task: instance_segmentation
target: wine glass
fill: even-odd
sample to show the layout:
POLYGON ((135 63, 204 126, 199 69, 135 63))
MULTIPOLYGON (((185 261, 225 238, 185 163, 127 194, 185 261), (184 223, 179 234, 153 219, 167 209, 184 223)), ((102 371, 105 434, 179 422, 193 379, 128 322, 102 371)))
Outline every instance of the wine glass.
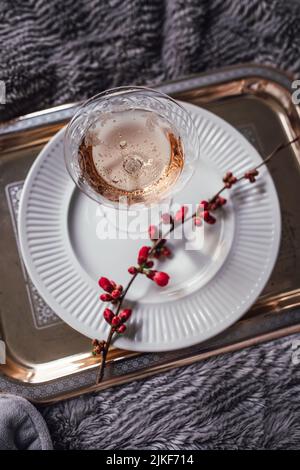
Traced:
POLYGON ((111 89, 92 97, 79 108, 66 128, 64 140, 64 153, 67 170, 80 190, 88 196, 98 202, 107 213, 111 210, 139 211, 155 207, 162 203, 170 202, 173 196, 184 188, 193 174, 199 155, 199 144, 198 135, 191 117, 184 107, 170 97, 158 91, 149 88, 132 86, 111 89))

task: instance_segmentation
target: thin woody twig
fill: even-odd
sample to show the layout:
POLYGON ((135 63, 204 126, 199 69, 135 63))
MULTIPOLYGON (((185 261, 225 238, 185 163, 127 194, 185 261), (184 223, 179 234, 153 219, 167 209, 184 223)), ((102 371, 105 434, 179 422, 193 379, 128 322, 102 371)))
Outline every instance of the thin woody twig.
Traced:
MULTIPOLYGON (((225 183, 221 188, 207 203, 207 210, 209 211, 222 193, 232 185, 249 178, 250 182, 254 182, 259 170, 262 166, 267 165, 278 153, 296 142, 300 140, 300 134, 290 141, 279 145, 260 163, 248 172, 236 178, 230 173, 233 182, 230 184, 226 183, 226 178, 224 178, 225 183)), ((179 226, 196 217, 197 217, 197 209, 193 214, 188 217, 184 217, 176 223, 171 218, 171 226, 164 233, 159 235, 159 239, 153 240, 153 244, 148 254, 148 259, 153 258, 158 248, 166 238, 169 235, 179 226)), ((101 353, 101 363, 97 374, 96 383, 97 385, 103 379, 107 355, 113 338, 116 332, 115 328, 111 325, 107 339, 101 353)), ((116 305, 115 316, 118 315, 122 307, 127 294, 132 285, 139 274, 144 274, 143 270, 137 267, 137 271, 132 276, 122 294, 118 300, 116 305)))

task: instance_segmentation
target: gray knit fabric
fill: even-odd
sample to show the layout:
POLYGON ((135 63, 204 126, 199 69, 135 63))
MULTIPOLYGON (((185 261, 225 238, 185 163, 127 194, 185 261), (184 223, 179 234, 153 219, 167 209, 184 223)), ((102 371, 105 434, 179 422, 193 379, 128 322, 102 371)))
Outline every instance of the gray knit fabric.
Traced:
POLYGON ((24 398, 8 394, 0 394, 0 450, 52 450, 52 444, 48 429, 42 417, 35 407, 26 400, 24 398))
POLYGON ((2 119, 57 104, 89 97, 103 89, 123 84, 152 84, 192 73, 227 65, 250 61, 276 65, 297 73, 300 68, 300 0, 75 0, 0 0, 0 79, 5 81, 7 89, 7 105, 0 107, 0 115, 2 119))
MULTIPOLYGON (((87 0, 83 2, 79 0, 1 0, 0 5, 0 79, 5 81, 7 88, 7 104, 0 108, 2 119, 61 103, 86 98, 106 88, 124 84, 152 84, 196 72, 248 61, 275 65, 298 74, 300 67, 300 2, 295 0, 87 0)), ((292 337, 271 343, 206 361, 145 380, 95 394, 59 403, 42 410, 51 432, 55 448, 64 449, 170 449, 253 448, 300 449, 300 387, 299 366, 292 361, 292 337)))

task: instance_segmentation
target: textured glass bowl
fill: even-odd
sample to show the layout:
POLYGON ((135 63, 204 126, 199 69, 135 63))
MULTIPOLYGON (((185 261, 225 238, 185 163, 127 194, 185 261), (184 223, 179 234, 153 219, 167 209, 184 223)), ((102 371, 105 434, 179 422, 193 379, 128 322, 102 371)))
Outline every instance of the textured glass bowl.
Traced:
POLYGON ((180 138, 184 155, 184 162, 182 170, 176 181, 168 190, 157 196, 156 204, 160 204, 161 200, 166 201, 171 199, 173 195, 183 189, 193 173, 199 157, 200 149, 199 138, 192 119, 188 112, 178 103, 168 96, 155 90, 143 87, 121 87, 108 90, 93 97, 84 103, 78 110, 66 128, 64 140, 64 153, 67 170, 80 190, 93 199, 106 206, 115 207, 119 204, 108 200, 92 188, 83 176, 79 164, 79 147, 89 128, 106 113, 136 109, 151 111, 157 113, 167 120, 180 138))

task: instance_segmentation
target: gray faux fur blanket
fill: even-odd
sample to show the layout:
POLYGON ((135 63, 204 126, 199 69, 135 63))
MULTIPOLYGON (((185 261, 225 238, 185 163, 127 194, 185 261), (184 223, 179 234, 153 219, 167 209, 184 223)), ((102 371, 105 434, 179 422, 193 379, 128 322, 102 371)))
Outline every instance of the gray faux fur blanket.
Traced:
POLYGON ((43 415, 50 429, 55 449, 148 449, 152 450, 205 449, 300 449, 300 365, 300 335, 296 335, 239 352, 218 357, 183 368, 175 369, 165 374, 158 375, 152 378, 57 404, 44 410, 43 415))
POLYGON ((300 68, 300 0, 74 0, 30 0, 22 1, 0 0, 0 79, 5 81, 7 89, 7 104, 0 107, 0 117, 4 119, 53 105, 87 98, 104 89, 124 84, 151 84, 226 65, 252 61, 259 63, 272 64, 297 73, 300 68))
MULTIPOLYGON (((271 64, 298 73, 300 68, 300 2, 296 0, 150 0, 34 0, 20 1, 0 0, 0 79, 5 81, 7 89, 7 104, 0 107, 1 120, 53 105, 86 98, 104 89, 123 84, 152 84, 188 74, 237 63, 253 61, 258 63, 271 64)), ((299 365, 292 362, 292 341, 291 337, 254 348, 216 358, 146 380, 54 405, 43 410, 43 414, 50 428, 55 448, 68 449, 186 449, 243 448, 300 449, 300 388, 299 365)))

